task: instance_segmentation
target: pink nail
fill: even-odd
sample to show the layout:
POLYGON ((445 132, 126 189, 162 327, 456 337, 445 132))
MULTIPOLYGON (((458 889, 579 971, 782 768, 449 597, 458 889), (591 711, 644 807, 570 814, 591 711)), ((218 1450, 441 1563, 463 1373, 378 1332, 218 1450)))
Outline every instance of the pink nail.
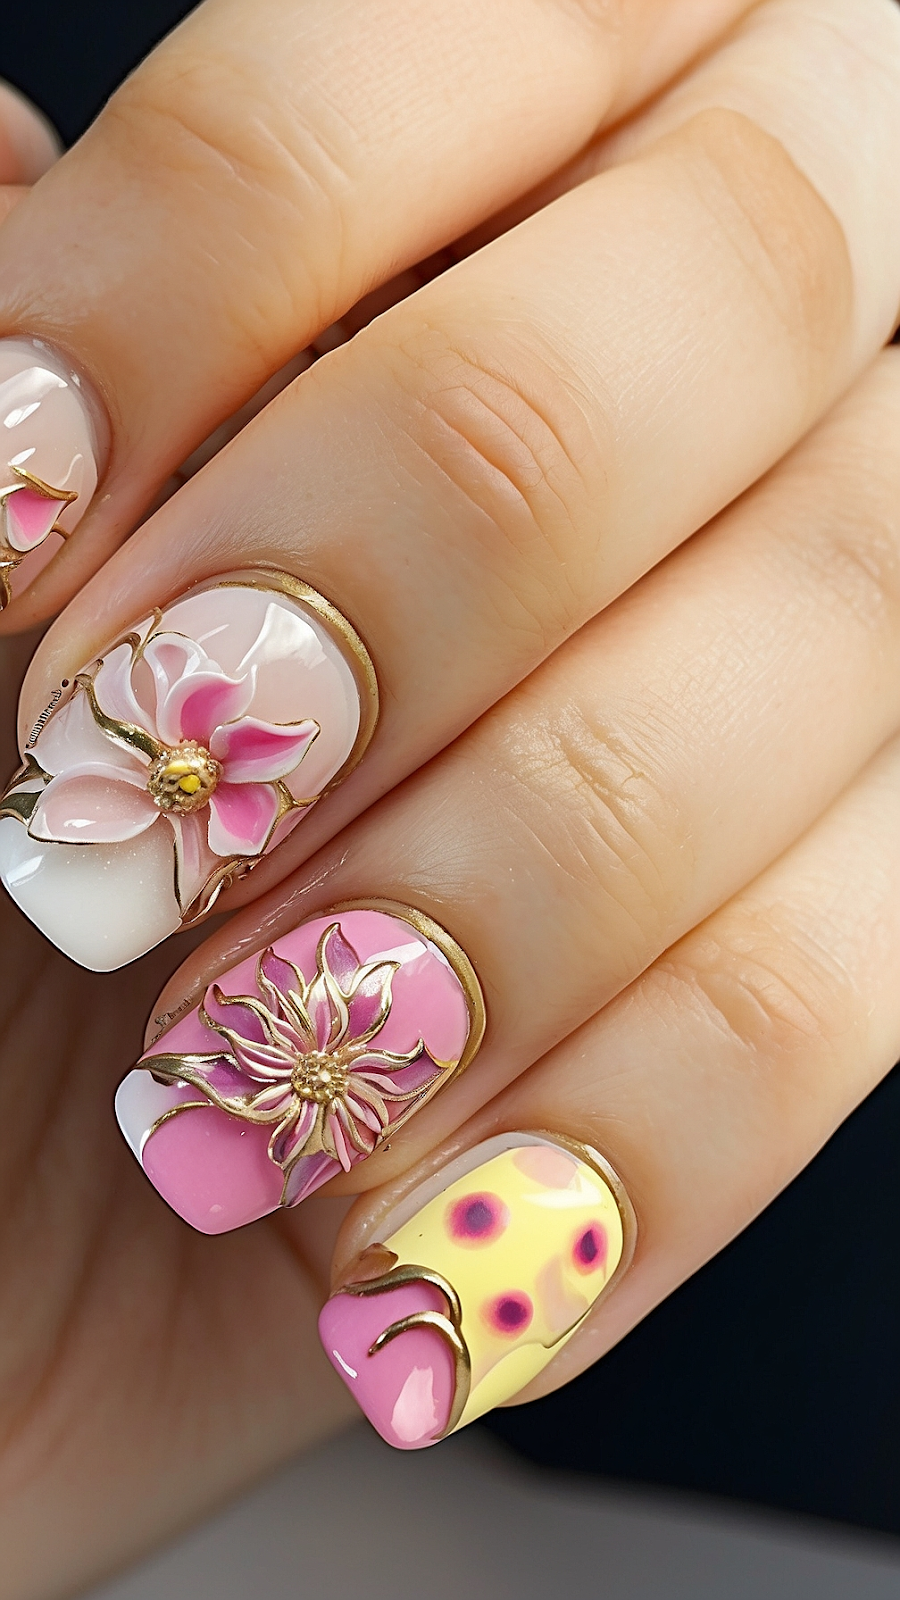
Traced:
POLYGON ((266 571, 212 580, 139 623, 56 689, 22 745, 23 763, 0 802, 0 878, 20 907, 54 943, 82 965, 105 971, 123 965, 211 908, 219 893, 283 840, 321 796, 350 772, 365 750, 377 717, 377 690, 371 661, 354 630, 329 602, 289 575, 266 571))
POLYGON ((323 1345, 367 1417, 384 1439, 398 1449, 419 1449, 433 1443, 448 1429, 456 1386, 454 1353, 443 1336, 425 1323, 413 1323, 403 1335, 382 1346, 373 1361, 371 1351, 387 1328, 428 1313, 446 1318, 447 1302, 440 1289, 423 1281, 403 1285, 370 1300, 340 1293, 327 1302, 320 1316, 319 1330, 323 1345))
POLYGON ((0 340, 0 610, 29 584, 75 529, 89 506, 98 477, 98 415, 86 397, 80 381, 47 346, 37 340, 0 340))
POLYGON ((297 1204, 334 1176, 363 1160, 473 1059, 485 1025, 480 991, 470 963, 452 939, 428 917, 400 905, 376 903, 342 908, 310 919, 257 955, 248 958, 209 986, 200 1005, 168 1029, 119 1087, 116 1109, 122 1131, 150 1180, 177 1213, 203 1233, 227 1232, 282 1207, 297 1204))

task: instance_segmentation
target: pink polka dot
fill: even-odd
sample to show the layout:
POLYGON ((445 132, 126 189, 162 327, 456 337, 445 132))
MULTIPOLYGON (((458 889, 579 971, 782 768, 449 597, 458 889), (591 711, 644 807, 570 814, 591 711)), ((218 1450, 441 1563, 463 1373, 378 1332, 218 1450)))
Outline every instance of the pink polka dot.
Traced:
POLYGON ((601 1223, 595 1221, 579 1229, 572 1246, 572 1259, 577 1270, 582 1273, 589 1273, 602 1269, 606 1263, 608 1251, 608 1241, 606 1231, 601 1223))
POLYGON ((492 1331, 505 1337, 516 1338, 527 1329, 533 1319, 534 1309, 530 1297, 522 1291, 512 1290, 499 1294, 482 1307, 482 1317, 492 1331))
POLYGON ((492 1243, 505 1231, 509 1222, 509 1209, 499 1196, 485 1191, 466 1195, 451 1204, 446 1213, 445 1224, 450 1237, 457 1243, 476 1247, 492 1243))

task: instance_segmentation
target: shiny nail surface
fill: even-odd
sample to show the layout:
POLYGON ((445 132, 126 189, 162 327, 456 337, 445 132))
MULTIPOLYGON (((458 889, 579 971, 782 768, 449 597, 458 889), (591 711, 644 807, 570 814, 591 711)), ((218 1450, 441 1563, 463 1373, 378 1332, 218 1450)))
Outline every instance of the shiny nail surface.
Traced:
POLYGON ((150 1180, 175 1211, 201 1232, 218 1233, 232 1230, 282 1207, 297 1204, 334 1176, 363 1160, 470 1062, 481 1042, 485 1017, 477 979, 464 953, 434 921, 407 907, 379 901, 315 916, 211 983, 201 1003, 167 1030, 120 1085, 115 1107, 122 1131, 150 1180))
POLYGON ((364 752, 377 718, 377 690, 371 660, 353 629, 328 601, 288 575, 265 571, 212 580, 142 621, 54 691, 24 742, 23 761, 0 802, 0 879, 22 910, 63 951, 85 967, 109 971, 134 959, 212 907, 219 893, 283 840, 318 799, 345 776, 364 752))
POLYGON ((92 500, 98 477, 96 431, 78 376, 67 369, 58 356, 40 341, 4 340, 0 342, 0 610, 32 581, 76 528, 92 500))
POLYGON ((362 1253, 324 1307, 318 1324, 325 1351, 373 1425, 386 1441, 402 1450, 427 1447, 517 1394, 542 1371, 628 1264, 634 1237, 633 1215, 616 1176, 595 1150, 546 1134, 507 1134, 485 1142, 410 1195, 388 1221, 384 1238, 362 1253))

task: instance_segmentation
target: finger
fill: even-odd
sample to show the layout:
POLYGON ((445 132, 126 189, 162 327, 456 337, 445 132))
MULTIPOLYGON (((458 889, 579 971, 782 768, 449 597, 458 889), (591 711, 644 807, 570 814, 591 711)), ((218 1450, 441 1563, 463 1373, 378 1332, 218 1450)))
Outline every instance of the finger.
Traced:
POLYGON ((62 147, 57 135, 43 114, 23 95, 9 84, 0 81, 0 185, 32 185, 54 164, 61 154, 62 147))
MULTIPOLYGON (((254 879, 264 889, 347 817, 417 766, 779 455, 846 379, 875 331, 872 306, 889 331, 887 284, 900 296, 900 239, 880 264, 868 259, 857 305, 844 240, 834 216, 777 142, 744 119, 698 118, 633 164, 598 178, 379 322, 349 347, 307 374, 149 523, 74 603, 45 641, 26 683, 20 717, 21 749, 59 778, 77 754, 60 750, 58 735, 75 711, 56 712, 66 683, 136 623, 144 638, 158 604, 187 631, 217 619, 217 645, 237 672, 258 600, 237 585, 203 599, 197 623, 167 599, 228 570, 277 567, 310 577, 364 629, 385 694, 379 744, 343 803, 287 840, 267 827, 274 802, 262 796, 238 852, 219 852, 220 832, 203 834, 175 897, 171 853, 145 799, 92 796, 91 854, 31 843, 21 905, 78 960, 123 963, 178 927, 184 915, 278 843, 284 849, 254 879), (99 917, 73 926, 59 875, 91 898, 99 917), (560 251, 573 266, 561 279, 560 251)), ((320 795, 361 754, 360 710, 348 714, 347 689, 337 679, 316 695, 293 667, 271 691, 264 716, 279 723, 313 718, 323 730, 300 767, 281 771, 298 802, 320 795)), ((831 85, 848 74, 845 47, 834 34, 814 29, 784 46, 821 48, 814 96, 791 109, 790 122, 817 127, 831 193, 854 123, 883 113, 865 78, 841 128, 833 122, 831 85)), ((859 173, 848 164, 846 225, 859 215, 859 173)), ((884 147, 885 169, 869 168, 873 207, 893 170, 884 147)), ((4 881, 22 883, 22 858, 3 858, 4 881)), ((888 32, 900 80, 900 17, 888 32)), ((81 748, 81 760, 104 762, 103 741, 81 748)), ((788 114, 774 101, 771 114, 780 128, 788 114)))
MULTIPOLYGON (((338 1253, 333 1294, 319 1322, 326 1353, 382 1436, 399 1448, 420 1448, 515 1396, 526 1400, 568 1381, 598 1357, 753 1218, 817 1151, 844 1117, 892 1066, 900 1045, 900 745, 895 740, 801 843, 744 892, 670 951, 625 993, 493 1103, 418 1171, 354 1208, 338 1253), (597 1150, 614 1164, 621 1186, 597 1150)), ((853 1206, 851 1174, 834 1206, 853 1206)))
POLYGON ((891 351, 832 419, 755 491, 568 646, 444 755, 333 843, 300 877, 217 933, 164 992, 145 1062, 127 1078, 119 1099, 125 1135, 164 1198, 195 1225, 215 1232, 297 1199, 345 1169, 356 1191, 408 1166, 634 979, 663 951, 766 866, 810 824, 900 723, 900 655, 897 506, 900 472, 893 447, 900 411, 900 357, 891 351), (458 946, 420 920, 426 912, 464 946, 485 988, 489 1026, 476 1066, 460 1077, 479 1042, 480 1012, 458 946))
MULTIPOLYGON (((602 124, 663 82, 747 6, 750 0, 704 0, 702 5, 673 7, 658 0, 629 0, 614 10, 542 0, 506 0, 332 5, 329 0, 264 0, 250 11, 240 0, 207 0, 119 90, 92 130, 36 191, 0 243, 0 313, 5 331, 55 343, 106 403, 113 447, 99 502, 53 582, 46 579, 20 626, 68 597, 121 539, 177 465, 317 333, 374 285, 429 253, 554 169, 602 124)), ((79 486, 78 516, 84 516, 92 490, 79 486)))

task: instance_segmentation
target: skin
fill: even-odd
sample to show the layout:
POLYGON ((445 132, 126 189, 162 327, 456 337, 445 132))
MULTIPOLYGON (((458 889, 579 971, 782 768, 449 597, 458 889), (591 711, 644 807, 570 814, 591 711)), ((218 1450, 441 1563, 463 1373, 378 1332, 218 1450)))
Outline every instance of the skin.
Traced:
MULTIPOLYGON (((900 304, 900 243, 890 202, 899 136, 900 26, 882 0, 761 6, 718 52, 609 139, 602 133, 735 20, 739 6, 698 7, 703 37, 679 31, 688 9, 634 4, 606 31, 593 8, 536 5, 533 29, 518 29, 546 69, 546 109, 525 60, 509 70, 509 94, 528 82, 531 123, 520 141, 497 137, 520 107, 474 93, 487 40, 466 69, 465 102, 488 122, 445 121, 423 130, 409 105, 365 139, 376 183, 340 185, 338 274, 321 183, 274 196, 308 240, 301 281, 285 294, 283 264, 246 303, 262 313, 230 349, 233 389, 215 385, 221 324, 259 254, 237 250, 177 382, 160 328, 123 338, 135 324, 125 219, 184 216, 183 185, 210 195, 203 274, 192 276, 191 233, 158 310, 173 350, 196 284, 206 285, 224 174, 221 151, 176 131, 211 115, 206 67, 241 45, 240 8, 207 6, 139 75, 81 148, 44 178, 0 232, 0 305, 75 353, 109 406, 113 441, 103 500, 18 616, 20 626, 81 586, 186 453, 295 349, 398 266, 469 230, 457 268, 309 370, 189 482, 75 596, 38 651, 22 697, 29 727, 48 685, 151 605, 210 572, 279 558, 364 622, 388 708, 371 757, 254 879, 252 902, 198 947, 151 1011, 195 998, 211 976, 304 915, 347 896, 390 895, 432 912, 465 944, 486 987, 491 1027, 477 1065, 351 1178, 358 1200, 336 1245, 338 1271, 402 1192, 466 1145, 501 1129, 540 1126, 595 1141, 622 1174, 639 1215, 634 1267, 540 1381, 552 1388, 593 1360, 765 1205, 893 1062, 900 1044, 898 361, 879 353, 900 304), (78 215, 84 267, 54 281, 46 234, 78 215), (540 1003, 522 1004, 522 973, 541 972, 540 1003), (391 511, 391 563, 372 557, 391 511), (515 201, 522 226, 507 234, 499 211, 515 201)), ((292 1213, 215 1241, 190 1234, 155 1197, 120 1144, 107 1109, 173 954, 99 980, 68 965, 5 903, 3 1045, 13 1088, 0 1129, 4 1303, 0 1353, 0 1595, 50 1596, 142 1550, 350 1414, 313 1334, 349 1182, 292 1213)), ((309 5, 298 26, 307 107, 359 106, 339 28, 361 25, 352 7, 329 30, 309 5)), ((504 35, 503 6, 473 8, 470 25, 504 35)))

